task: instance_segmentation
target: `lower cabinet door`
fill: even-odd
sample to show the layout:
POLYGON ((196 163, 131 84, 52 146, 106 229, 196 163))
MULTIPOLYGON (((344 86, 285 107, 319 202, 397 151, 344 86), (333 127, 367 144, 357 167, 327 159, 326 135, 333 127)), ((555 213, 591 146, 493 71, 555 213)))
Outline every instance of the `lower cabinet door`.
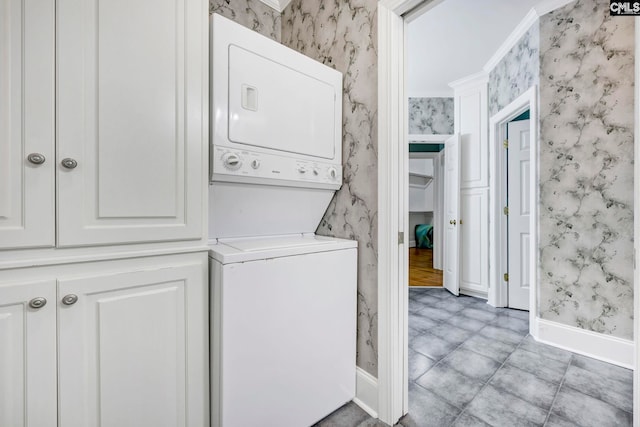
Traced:
POLYGON ((56 291, 55 280, 0 284, 0 426, 23 427, 57 427, 56 366, 56 291))
POLYGON ((59 397, 60 427, 144 427, 204 426, 208 424, 206 395, 208 372, 207 367, 206 255, 201 255, 194 264, 160 266, 156 269, 58 280, 59 362, 59 397))

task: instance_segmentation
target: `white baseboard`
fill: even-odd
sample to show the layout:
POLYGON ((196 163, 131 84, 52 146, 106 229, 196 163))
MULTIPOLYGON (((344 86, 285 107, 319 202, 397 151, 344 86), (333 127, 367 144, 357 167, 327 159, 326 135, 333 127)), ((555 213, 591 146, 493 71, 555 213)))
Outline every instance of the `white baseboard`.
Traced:
POLYGON ((549 344, 566 350, 620 366, 630 369, 634 369, 634 341, 623 339, 612 336, 594 332, 571 326, 538 318, 536 318, 536 324, 532 331, 537 331, 537 340, 543 343, 549 344))
POLYGON ((409 243, 409 247, 411 248, 415 248, 416 246, 416 241, 414 240, 410 240, 409 243))
POLYGON ((356 396, 352 401, 374 418, 378 418, 378 382, 376 378, 359 367, 356 367, 356 396))

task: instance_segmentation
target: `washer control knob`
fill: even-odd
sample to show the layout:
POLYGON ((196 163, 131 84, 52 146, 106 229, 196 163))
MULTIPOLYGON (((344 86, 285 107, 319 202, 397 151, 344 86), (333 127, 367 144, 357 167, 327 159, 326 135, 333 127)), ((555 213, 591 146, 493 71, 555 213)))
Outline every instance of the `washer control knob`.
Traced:
POLYGON ((254 169, 258 169, 260 166, 260 160, 256 159, 255 159, 251 162, 251 167, 254 169))
POLYGON ((314 176, 318 176, 319 174, 319 169, 316 167, 314 167, 313 170, 313 174, 314 176))
POLYGON ((308 171, 307 170, 305 166, 299 166, 298 169, 297 169, 300 174, 304 174, 308 171))
POLYGON ((330 178, 335 180, 337 177, 338 173, 335 167, 330 167, 328 171, 328 174, 330 178))
POLYGON ((230 170, 238 170, 242 165, 242 160, 240 156, 234 153, 226 153, 222 156, 222 160, 225 167, 230 170))

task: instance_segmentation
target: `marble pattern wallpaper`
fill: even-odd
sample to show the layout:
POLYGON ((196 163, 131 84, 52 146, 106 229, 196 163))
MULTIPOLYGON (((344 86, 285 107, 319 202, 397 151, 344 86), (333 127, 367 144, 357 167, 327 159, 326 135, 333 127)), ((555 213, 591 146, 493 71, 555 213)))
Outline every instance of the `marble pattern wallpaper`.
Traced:
POLYGON ((531 87, 539 83, 539 57, 539 23, 537 20, 517 43, 489 73, 488 93, 489 111, 489 117, 494 115, 531 87))
POLYGON ((209 13, 217 13, 257 32, 273 39, 277 41, 281 41, 281 17, 280 13, 258 0, 209 0, 209 13))
POLYGON ((454 133, 454 98, 435 97, 431 98, 413 98, 409 97, 409 134, 416 134, 443 135, 450 135, 454 133))
POLYGON ((605 0, 577 0, 540 18, 540 215, 539 219, 540 289, 540 310, 542 318, 625 339, 633 339, 633 225, 634 27, 633 17, 609 17, 609 2, 605 0))
POLYGON ((317 230, 318 234, 358 240, 358 286, 357 365, 377 377, 377 325, 378 319, 377 296, 378 279, 377 274, 378 253, 377 244, 377 6, 377 0, 319 0, 315 1, 293 0, 282 13, 282 43, 343 73, 343 187, 336 193, 317 230))

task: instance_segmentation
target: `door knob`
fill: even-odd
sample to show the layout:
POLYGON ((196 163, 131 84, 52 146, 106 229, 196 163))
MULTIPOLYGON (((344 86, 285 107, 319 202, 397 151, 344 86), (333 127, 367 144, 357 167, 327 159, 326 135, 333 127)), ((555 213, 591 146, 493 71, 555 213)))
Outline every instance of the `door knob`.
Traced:
POLYGON ((29 305, 31 308, 35 309, 39 309, 45 306, 47 302, 47 300, 43 297, 37 297, 30 300, 29 305))
POLYGON ((67 169, 73 169, 77 167, 77 161, 71 158, 65 158, 61 161, 61 165, 67 169))
POLYGON ((78 298, 78 296, 74 294, 68 294, 62 298, 62 303, 69 306, 74 304, 77 302, 78 298))
POLYGON ((463 222, 461 218, 459 221, 460 226, 461 225, 463 225, 463 222))
POLYGON ((39 165, 44 163, 46 159, 44 155, 39 153, 32 153, 27 156, 27 160, 31 163, 35 165, 39 165))
POLYGON ((452 226, 453 224, 453 220, 450 220, 449 222, 452 226))
POLYGON ((452 222, 453 225, 456 225, 457 221, 454 219, 452 222))

